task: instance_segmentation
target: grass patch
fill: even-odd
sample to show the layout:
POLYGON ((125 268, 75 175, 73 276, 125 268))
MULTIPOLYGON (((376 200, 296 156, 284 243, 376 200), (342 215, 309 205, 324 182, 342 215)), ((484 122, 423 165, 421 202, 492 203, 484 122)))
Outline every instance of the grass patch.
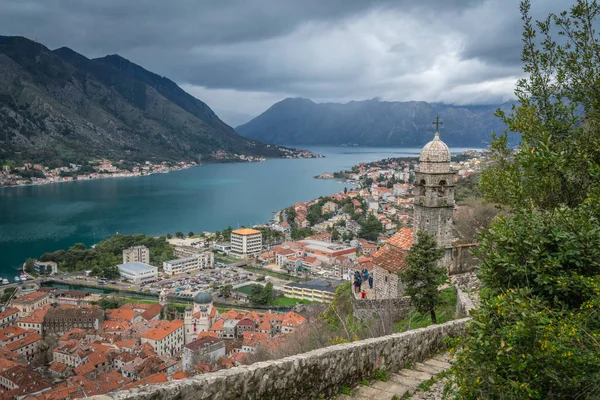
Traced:
POLYGON ((423 381, 417 386, 417 389, 424 392, 428 392, 433 384, 435 383, 435 379, 433 378, 431 378, 431 379, 423 381))
POLYGON ((119 298, 122 299, 124 304, 129 303, 151 304, 159 303, 157 302, 159 301, 143 299, 135 298, 119 298))
POLYGON ((384 369, 379 369, 375 371, 375 373, 374 378, 379 381, 385 382, 388 381, 387 371, 384 369))
MULTIPOLYGON (((436 315, 438 324, 444 323, 455 319, 456 309, 456 290, 454 287, 450 287, 440 292, 440 303, 436 308, 436 315)), ((413 311, 397 323, 396 328, 396 332, 401 332, 426 327, 431 325, 431 318, 429 314, 422 315, 420 312, 413 311)))
POLYGON ((362 380, 360 384, 364 386, 369 386, 369 381, 365 379, 363 380, 362 380))
POLYGON ((233 289, 234 291, 246 294, 246 295, 250 295, 252 291, 252 284, 247 284, 249 285, 246 285, 233 289))
POLYGON ((288 274, 275 272, 265 268, 253 267, 242 267, 246 270, 250 272, 257 273, 273 277, 284 280, 296 282, 306 282, 306 279, 288 274))
POLYGON ((339 393, 343 395, 351 396, 352 394, 352 392, 350 388, 345 386, 343 386, 339 389, 339 393))
POLYGON ((303 299, 291 298, 283 296, 281 296, 272 302, 271 304, 275 306, 281 306, 292 307, 296 305, 297 304, 309 304, 310 302, 309 300, 303 299))

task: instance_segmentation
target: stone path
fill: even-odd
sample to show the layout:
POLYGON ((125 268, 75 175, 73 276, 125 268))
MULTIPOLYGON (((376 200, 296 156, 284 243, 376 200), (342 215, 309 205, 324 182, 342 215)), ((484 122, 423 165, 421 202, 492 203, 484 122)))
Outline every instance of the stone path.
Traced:
POLYGON ((397 373, 388 374, 388 380, 384 382, 376 380, 370 382, 368 386, 360 385, 352 390, 350 395, 339 394, 335 399, 340 400, 358 399, 359 400, 384 400, 401 399, 406 392, 413 393, 419 384, 430 379, 440 373, 445 371, 450 368, 449 358, 449 354, 441 354, 433 357, 421 363, 415 363, 412 369, 403 369, 397 373))

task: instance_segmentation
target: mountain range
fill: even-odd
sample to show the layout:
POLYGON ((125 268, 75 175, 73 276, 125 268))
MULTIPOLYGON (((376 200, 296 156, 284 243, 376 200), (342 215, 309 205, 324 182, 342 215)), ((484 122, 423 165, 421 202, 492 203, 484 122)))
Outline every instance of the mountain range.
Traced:
POLYGON ((245 138, 225 123, 203 102, 190 95, 170 80, 153 73, 117 55, 110 55, 102 58, 90 59, 66 47, 51 50, 41 44, 22 37, 0 36, 0 160, 26 160, 58 165, 96 158, 124 159, 133 161, 156 160, 179 160, 210 161, 219 150, 226 153, 277 157, 283 154, 281 148, 245 138))
MULTIPOLYGON (((453 146, 485 147, 490 143, 492 130, 498 133, 504 132, 505 126, 499 118, 494 116, 496 109, 510 110, 512 103, 493 105, 467 106, 457 106, 419 101, 401 102, 380 101, 376 99, 363 101, 353 101, 344 104, 334 103, 316 103, 308 99, 300 98, 287 98, 275 104, 251 121, 236 128, 237 132, 246 137, 271 143, 286 145, 350 145, 373 146, 421 146, 428 142, 433 136, 435 129, 432 123, 438 115, 443 123, 440 127, 440 135, 447 144, 453 146)), ((515 145, 519 138, 511 133, 510 140, 515 145)))

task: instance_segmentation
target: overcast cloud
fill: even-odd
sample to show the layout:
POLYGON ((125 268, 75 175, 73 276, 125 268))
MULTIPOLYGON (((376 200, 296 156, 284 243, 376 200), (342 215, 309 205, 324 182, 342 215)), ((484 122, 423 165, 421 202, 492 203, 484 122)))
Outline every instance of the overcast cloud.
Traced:
MULTIPOLYGON (((361 100, 377 97, 392 101, 424 100, 460 104, 486 104, 502 102, 512 98, 515 81, 520 76, 521 24, 517 0, 188 0, 0 0, 0 34, 25 36, 39 41, 52 49, 67 46, 91 58, 116 53, 154 72, 168 77, 213 108, 225 121, 235 126, 261 113, 275 102, 287 97, 307 97, 317 102, 361 100)), ((533 0, 534 16, 542 17, 549 12, 557 12, 569 6, 569 0, 533 0)))

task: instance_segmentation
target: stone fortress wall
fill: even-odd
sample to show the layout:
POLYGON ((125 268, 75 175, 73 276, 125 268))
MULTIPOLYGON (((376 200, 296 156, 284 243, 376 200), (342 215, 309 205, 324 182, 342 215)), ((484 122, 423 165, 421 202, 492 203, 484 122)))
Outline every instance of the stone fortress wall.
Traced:
POLYGON ((277 360, 262 362, 200 375, 191 378, 157 385, 151 385, 127 391, 116 392, 92 398, 99 400, 161 400, 174 399, 183 400, 190 399, 201 400, 274 399, 301 400, 321 398, 329 398, 337 394, 342 386, 353 387, 365 379, 372 377, 377 369, 384 369, 388 371, 398 371, 409 363, 422 361, 432 356, 443 349, 444 338, 461 336, 465 334, 466 325, 470 318, 466 318, 428 327, 392 335, 333 346, 277 360))

